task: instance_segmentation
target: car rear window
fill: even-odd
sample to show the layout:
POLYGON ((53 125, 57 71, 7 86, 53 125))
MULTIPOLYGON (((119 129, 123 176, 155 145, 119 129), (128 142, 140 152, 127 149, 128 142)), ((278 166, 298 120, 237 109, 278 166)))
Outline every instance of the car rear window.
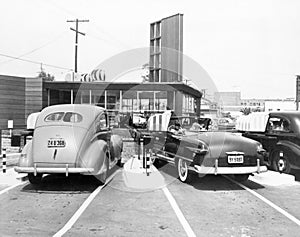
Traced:
POLYGON ((57 113, 52 113, 46 116, 44 120, 46 122, 58 122, 60 121, 74 123, 78 123, 82 121, 82 115, 81 115, 77 113, 71 112, 55 112, 57 113))

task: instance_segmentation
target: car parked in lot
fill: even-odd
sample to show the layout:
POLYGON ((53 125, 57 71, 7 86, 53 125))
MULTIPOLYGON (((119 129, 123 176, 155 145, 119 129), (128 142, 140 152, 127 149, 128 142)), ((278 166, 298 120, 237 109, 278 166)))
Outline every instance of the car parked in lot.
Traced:
POLYGON ((232 119, 228 118, 227 118, 223 117, 225 118, 220 118, 214 119, 214 121, 217 125, 218 130, 231 130, 235 128, 235 123, 232 119))
POLYGON ((265 151, 260 143, 251 139, 243 137, 237 134, 219 131, 191 131, 182 129, 178 126, 179 120, 176 116, 173 116, 171 111, 167 111, 162 114, 156 114, 151 116, 148 121, 148 132, 147 136, 151 139, 146 146, 151 152, 155 164, 156 162, 162 160, 175 165, 179 179, 183 182, 189 181, 192 171, 201 174, 233 174, 235 178, 241 181, 247 180, 250 174, 263 172, 267 171, 264 158, 265 151))
POLYGON ((58 105, 50 106, 42 110, 38 115, 35 124, 32 140, 27 143, 22 151, 18 166, 14 169, 20 173, 28 173, 29 181, 33 184, 37 184, 41 182, 43 174, 62 173, 66 175, 73 173, 88 175, 94 175, 103 183, 105 182, 108 170, 118 162, 121 163, 122 139, 117 135, 113 135, 109 125, 106 110, 100 107, 90 105, 86 105, 64 104, 66 105, 58 105))
POLYGON ((267 113, 261 112, 253 113, 246 116, 243 116, 238 119, 236 129, 244 134, 242 136, 259 141, 268 152, 269 160, 269 165, 273 170, 291 174, 292 169, 299 170, 300 168, 300 112, 297 111, 289 112, 276 111, 278 112, 271 112, 267 113))

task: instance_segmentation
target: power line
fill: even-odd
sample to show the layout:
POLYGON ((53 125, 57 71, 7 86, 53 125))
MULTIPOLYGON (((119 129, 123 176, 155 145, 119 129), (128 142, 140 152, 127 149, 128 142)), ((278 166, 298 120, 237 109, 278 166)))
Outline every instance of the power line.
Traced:
POLYGON ((39 50, 45 47, 54 42, 58 39, 62 37, 62 36, 66 34, 67 31, 64 31, 64 32, 51 40, 40 46, 25 53, 20 55, 15 58, 2 62, 0 64, 1 65, 5 64, 14 60, 19 59, 30 54, 39 50))
MULTIPOLYGON (((26 59, 25 59, 18 57, 12 56, 5 54, 0 53, 0 57, 1 56, 17 60, 26 62, 40 65, 42 63, 40 62, 34 61, 26 59)), ((47 64, 43 63, 43 65, 50 67, 60 69, 67 70, 69 71, 73 69, 57 66, 49 64, 47 64)))
MULTIPOLYGON (((130 45, 122 41, 118 40, 118 38, 117 38, 106 31, 101 27, 97 24, 94 23, 96 22, 91 22, 91 26, 100 33, 101 33, 101 36, 104 35, 108 37, 109 39, 100 38, 95 36, 92 36, 97 39, 112 44, 121 48, 134 48, 134 46, 132 45, 130 45)), ((82 17, 81 13, 80 15, 69 9, 71 8, 66 8, 58 4, 51 0, 47 1, 44 2, 47 4, 48 4, 62 12, 64 12, 64 16, 66 12, 67 14, 77 18, 78 17, 82 17)), ((91 35, 89 33, 89 36, 91 36, 91 35)), ((39 3, 41 2, 39 1, 38 1, 39 3)))

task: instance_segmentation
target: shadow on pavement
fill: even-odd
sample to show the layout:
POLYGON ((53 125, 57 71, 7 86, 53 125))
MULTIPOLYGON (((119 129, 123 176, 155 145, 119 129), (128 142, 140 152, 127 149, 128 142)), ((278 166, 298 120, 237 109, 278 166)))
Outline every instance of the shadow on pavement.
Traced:
POLYGON ((99 184, 94 176, 75 175, 71 175, 67 177, 63 175, 59 175, 55 174, 56 175, 47 175, 43 177, 41 184, 37 185, 33 185, 29 183, 29 184, 23 187, 22 191, 26 192, 57 193, 90 193, 94 191, 99 185, 99 184))
MULTIPOLYGON (((49 175, 45 175, 42 180, 41 184, 37 185, 28 184, 23 187, 21 191, 26 192, 52 193, 90 193, 94 191, 101 183, 92 175, 85 175, 71 174, 67 177, 63 174, 53 174, 49 175)), ((113 167, 109 172, 108 176, 110 176, 120 168, 118 167, 113 167)))
MULTIPOLYGON (((176 184, 181 185, 190 185, 194 187, 196 189, 204 191, 223 191, 238 190, 242 190, 243 188, 225 178, 223 175, 216 175, 210 174, 206 175, 204 174, 199 176, 197 173, 191 173, 192 177, 191 181, 187 183, 183 183, 179 181, 175 166, 174 166, 170 164, 163 163, 156 167, 165 177, 166 175, 173 178, 173 182, 168 183, 172 183, 177 180, 176 184)), ((265 187, 250 180, 245 181, 247 182, 241 183, 252 189, 261 189, 265 188, 265 187)), ((230 178, 234 180, 233 176, 229 175, 228 175, 230 178)))
MULTIPOLYGON (((227 179, 222 175, 213 175, 209 174, 204 176, 198 177, 196 174, 195 177, 190 184, 191 185, 196 189, 204 191, 226 191, 243 190, 243 188, 227 179)), ((246 180, 248 181, 242 182, 242 184, 254 190, 261 189, 265 188, 265 187, 250 180, 246 180)), ((234 180, 233 176, 229 175, 226 175, 230 178, 234 180)))

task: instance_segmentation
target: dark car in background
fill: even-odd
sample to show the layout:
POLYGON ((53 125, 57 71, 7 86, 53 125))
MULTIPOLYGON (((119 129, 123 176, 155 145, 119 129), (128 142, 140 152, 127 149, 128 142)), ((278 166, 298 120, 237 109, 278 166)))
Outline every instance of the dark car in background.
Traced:
POLYGON ((270 168, 276 171, 287 173, 291 173, 293 169, 298 170, 300 169, 300 112, 295 111, 291 112, 283 112, 279 111, 277 112, 262 113, 258 112, 245 116, 243 116, 238 119, 236 129, 242 133, 244 137, 250 138, 260 142, 267 151, 269 159, 269 164, 270 168))

